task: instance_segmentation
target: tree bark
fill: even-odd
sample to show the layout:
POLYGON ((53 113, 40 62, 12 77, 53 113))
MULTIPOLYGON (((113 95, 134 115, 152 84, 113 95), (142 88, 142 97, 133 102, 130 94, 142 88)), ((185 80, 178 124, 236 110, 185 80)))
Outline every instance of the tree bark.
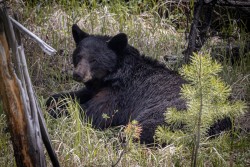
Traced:
POLYGON ((42 167, 46 166, 46 161, 45 157, 42 143, 42 139, 38 117, 37 104, 32 87, 29 76, 25 75, 27 72, 26 62, 25 58, 23 54, 23 46, 18 46, 14 35, 13 28, 6 11, 5 7, 1 7, 0 10, 0 98, 2 102, 4 111, 7 117, 7 121, 11 136, 11 139, 14 151, 14 154, 17 166, 24 167, 28 166, 31 167, 42 167), (18 73, 18 78, 15 72, 14 67, 18 73), (11 61, 14 60, 14 63, 11 61))
POLYGON ((0 37, 0 96, 3 104, 3 108, 7 116, 8 121, 8 125, 11 133, 11 138, 14 150, 14 154, 16 159, 16 164, 21 167, 28 166, 46 166, 45 162, 45 158, 43 152, 40 156, 39 146, 31 144, 32 135, 36 135, 37 130, 36 132, 33 128, 33 134, 29 133, 32 128, 31 121, 26 121, 29 116, 25 111, 27 108, 24 104, 25 100, 23 94, 20 89, 21 83, 17 78, 11 66, 11 61, 9 49, 6 38, 4 33, 1 28, 0 37))

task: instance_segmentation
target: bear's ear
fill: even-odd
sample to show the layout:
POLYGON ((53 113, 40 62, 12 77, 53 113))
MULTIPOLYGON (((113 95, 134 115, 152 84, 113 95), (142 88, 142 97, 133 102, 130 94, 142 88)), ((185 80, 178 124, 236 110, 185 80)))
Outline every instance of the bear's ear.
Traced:
POLYGON ((81 40, 90 35, 86 33, 79 28, 77 24, 73 24, 72 29, 73 38, 74 38, 76 45, 78 45, 81 40))
POLYGON ((123 33, 120 33, 116 35, 108 41, 108 47, 116 52, 120 52, 125 51, 123 50, 127 47, 128 43, 127 35, 123 33))

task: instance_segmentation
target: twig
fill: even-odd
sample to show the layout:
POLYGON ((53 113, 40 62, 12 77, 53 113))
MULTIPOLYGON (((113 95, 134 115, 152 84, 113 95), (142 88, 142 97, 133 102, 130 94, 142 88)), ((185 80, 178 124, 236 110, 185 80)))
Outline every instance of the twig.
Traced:
POLYGON ((23 26, 18 22, 16 20, 9 16, 10 19, 14 26, 20 30, 22 32, 26 34, 33 40, 38 43, 41 48, 46 54, 50 55, 54 55, 56 52, 56 50, 47 44, 37 36, 30 31, 26 28, 23 26))
POLYGON ((119 157, 119 158, 115 164, 112 164, 112 167, 115 167, 120 161, 122 157, 126 152, 125 148, 123 151, 122 149, 122 152, 119 157))

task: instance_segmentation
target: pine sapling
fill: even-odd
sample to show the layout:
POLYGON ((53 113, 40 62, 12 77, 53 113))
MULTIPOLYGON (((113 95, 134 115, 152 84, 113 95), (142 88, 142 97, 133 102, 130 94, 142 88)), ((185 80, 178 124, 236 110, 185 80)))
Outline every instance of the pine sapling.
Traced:
POLYGON ((194 54, 189 65, 185 65, 181 68, 180 73, 188 82, 188 84, 183 85, 181 89, 181 95, 186 101, 187 109, 184 111, 179 111, 175 108, 169 108, 165 114, 165 120, 171 126, 165 127, 161 126, 156 129, 156 138, 159 142, 170 143, 174 143, 179 146, 182 145, 189 147, 192 151, 191 158, 191 166, 197 166, 199 155, 199 151, 202 146, 210 143, 207 141, 208 131, 212 125, 214 125, 217 121, 228 117, 233 120, 236 117, 244 113, 246 105, 240 101, 235 101, 233 102, 228 100, 230 95, 231 90, 230 86, 226 85, 219 77, 218 75, 222 68, 222 66, 215 61, 212 60, 209 54, 194 54))

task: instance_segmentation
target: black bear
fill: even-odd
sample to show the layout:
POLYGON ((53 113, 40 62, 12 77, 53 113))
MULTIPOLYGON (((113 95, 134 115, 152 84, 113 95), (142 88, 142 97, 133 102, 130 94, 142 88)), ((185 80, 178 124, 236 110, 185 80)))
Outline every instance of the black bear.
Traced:
POLYGON ((73 37, 76 44, 76 48, 73 53, 73 62, 75 69, 72 77, 77 81, 84 83, 85 87, 79 91, 66 93, 57 94, 51 97, 47 102, 47 106, 49 106, 53 98, 57 100, 59 97, 70 96, 79 100, 80 105, 84 110, 86 116, 92 120, 92 125, 97 128, 104 129, 108 127, 128 124, 131 120, 136 120, 142 128, 142 132, 140 138, 140 142, 148 144, 154 142, 154 134, 157 126, 164 124, 164 112, 170 107, 176 107, 179 111, 186 108, 185 102, 180 96, 180 88, 186 81, 182 79, 180 75, 172 70, 168 69, 157 61, 140 54, 138 50, 128 44, 127 34, 121 33, 113 37, 87 34, 80 29, 77 25, 73 25, 72 28, 73 37), (105 113, 109 118, 103 116, 105 113))

